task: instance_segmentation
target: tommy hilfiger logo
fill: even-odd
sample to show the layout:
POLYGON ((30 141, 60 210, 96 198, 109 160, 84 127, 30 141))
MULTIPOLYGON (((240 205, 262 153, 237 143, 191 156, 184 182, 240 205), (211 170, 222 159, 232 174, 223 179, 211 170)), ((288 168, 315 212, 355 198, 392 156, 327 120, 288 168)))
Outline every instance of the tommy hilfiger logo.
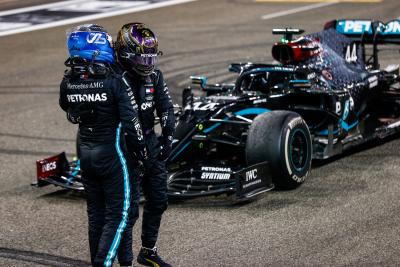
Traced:
POLYGON ((153 94, 154 92, 154 88, 153 87, 150 87, 146 88, 146 92, 145 90, 146 94, 153 94))

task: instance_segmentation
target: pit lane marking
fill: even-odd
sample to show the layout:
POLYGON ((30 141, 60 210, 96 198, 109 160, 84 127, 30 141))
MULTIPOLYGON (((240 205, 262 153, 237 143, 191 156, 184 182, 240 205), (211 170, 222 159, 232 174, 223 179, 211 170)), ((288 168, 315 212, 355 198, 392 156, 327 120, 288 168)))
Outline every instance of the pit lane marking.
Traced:
POLYGON ((15 34, 50 28, 70 24, 86 21, 116 16, 169 6, 195 1, 197 0, 163 0, 157 1, 125 0, 117 1, 95 0, 71 0, 66 1, 22 8, 0 12, 0 37, 15 34))

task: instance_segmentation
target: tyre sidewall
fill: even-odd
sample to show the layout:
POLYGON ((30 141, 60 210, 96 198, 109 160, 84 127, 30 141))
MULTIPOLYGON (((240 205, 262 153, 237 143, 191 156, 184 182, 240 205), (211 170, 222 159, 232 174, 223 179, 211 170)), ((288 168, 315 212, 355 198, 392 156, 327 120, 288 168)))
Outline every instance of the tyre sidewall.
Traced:
POLYGON ((307 125, 301 117, 294 113, 290 113, 286 118, 283 124, 283 128, 281 132, 280 145, 280 152, 281 157, 280 160, 281 170, 285 171, 284 176, 290 177, 294 186, 303 183, 305 179, 308 175, 311 167, 312 150, 312 146, 310 132, 307 125), (300 169, 296 168, 293 162, 291 152, 291 144, 295 135, 296 134, 301 134, 306 142, 306 158, 304 166, 300 169))

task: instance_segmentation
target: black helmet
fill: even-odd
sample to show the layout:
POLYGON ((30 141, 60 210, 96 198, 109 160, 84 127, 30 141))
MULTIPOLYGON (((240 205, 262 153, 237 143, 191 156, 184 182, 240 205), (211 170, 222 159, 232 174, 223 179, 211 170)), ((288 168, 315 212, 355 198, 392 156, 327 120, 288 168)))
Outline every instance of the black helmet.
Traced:
POLYGON ((159 55, 161 54, 158 49, 158 41, 156 35, 142 23, 130 23, 124 25, 118 33, 117 39, 115 45, 115 49, 118 61, 128 70, 132 70, 136 73, 143 76, 150 75, 153 71, 159 55))

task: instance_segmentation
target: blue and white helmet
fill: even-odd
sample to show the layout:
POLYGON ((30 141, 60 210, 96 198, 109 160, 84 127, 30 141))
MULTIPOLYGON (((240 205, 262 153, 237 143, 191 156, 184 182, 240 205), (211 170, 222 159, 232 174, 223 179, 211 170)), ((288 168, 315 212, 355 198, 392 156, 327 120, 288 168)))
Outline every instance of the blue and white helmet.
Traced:
POLYGON ((67 32, 67 46, 69 54, 71 58, 81 58, 89 62, 107 63, 114 64, 114 51, 112 43, 112 38, 103 27, 95 24, 84 24, 76 27, 67 32))

